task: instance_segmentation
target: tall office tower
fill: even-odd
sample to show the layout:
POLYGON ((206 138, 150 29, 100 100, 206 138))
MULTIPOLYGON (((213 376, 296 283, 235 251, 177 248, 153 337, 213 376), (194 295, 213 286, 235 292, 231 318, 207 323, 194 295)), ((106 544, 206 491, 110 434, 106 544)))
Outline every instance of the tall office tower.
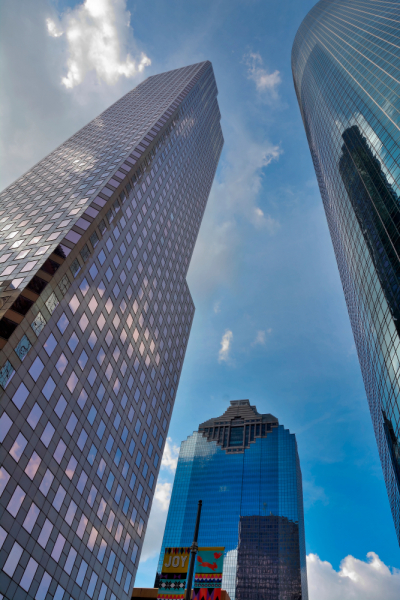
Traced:
POLYGON ((128 600, 131 592, 195 308, 185 278, 223 143, 215 79, 210 61, 148 78, 45 158, 1 194, 1 221, 0 406, 0 599, 75 600, 128 600))
POLYGON ((307 15, 297 33, 292 50, 292 66, 296 92, 324 205, 344 291, 362 372, 397 535, 400 542, 400 228, 400 106, 398 100, 400 93, 400 47, 398 43, 400 31, 400 7, 399 3, 374 0, 321 0, 307 15))
POLYGON ((165 547, 191 546, 196 518, 198 499, 203 501, 199 533, 199 546, 225 546, 222 588, 226 590, 232 600, 308 600, 301 472, 295 436, 286 429, 271 414, 259 414, 254 406, 250 406, 249 400, 230 401, 230 406, 222 416, 205 421, 181 446, 158 567, 160 574, 165 547))

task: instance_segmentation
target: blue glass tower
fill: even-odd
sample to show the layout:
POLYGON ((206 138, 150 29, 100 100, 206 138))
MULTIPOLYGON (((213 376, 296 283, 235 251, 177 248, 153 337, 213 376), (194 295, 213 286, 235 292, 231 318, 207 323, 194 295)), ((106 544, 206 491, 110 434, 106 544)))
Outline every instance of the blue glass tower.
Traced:
POLYGON ((397 535, 400 543, 400 220, 400 47, 398 42, 400 30, 400 3, 374 0, 320 0, 306 17, 295 38, 292 54, 292 67, 296 92, 326 213, 346 300, 359 358, 397 535))
POLYGON ((160 573, 165 547, 189 546, 192 540, 198 500, 202 498, 203 506, 199 534, 199 546, 225 546, 225 554, 222 586, 234 600, 308 600, 301 472, 295 436, 286 429, 270 414, 261 414, 246 400, 231 401, 230 406, 222 416, 204 422, 181 446, 158 568, 160 573))

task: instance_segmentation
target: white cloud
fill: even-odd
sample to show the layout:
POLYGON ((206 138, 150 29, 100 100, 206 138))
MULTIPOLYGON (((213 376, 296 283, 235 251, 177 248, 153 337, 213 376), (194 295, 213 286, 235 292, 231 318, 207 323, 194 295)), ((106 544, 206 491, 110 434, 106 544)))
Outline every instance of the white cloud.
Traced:
POLYGON ((221 312, 221 302, 217 301, 219 302, 215 302, 213 310, 216 315, 221 312))
POLYGON ((308 554, 307 559, 307 568, 310 600, 376 600, 380 598, 387 600, 398 600, 400 587, 400 570, 391 569, 382 562, 377 554, 370 551, 367 555, 367 561, 360 560, 350 555, 341 560, 339 571, 335 571, 330 563, 322 560, 315 554, 308 554))
POLYGON ((320 486, 315 483, 314 479, 303 479, 303 487, 304 505, 306 509, 310 508, 312 506, 317 502, 322 502, 324 506, 328 504, 328 499, 325 492, 324 488, 320 486))
POLYGON ((62 15, 58 22, 54 19, 48 18, 46 22, 49 35, 53 37, 59 37, 63 34, 65 38, 67 50, 67 75, 61 79, 65 87, 71 89, 82 83, 86 75, 91 71, 95 72, 98 78, 111 86, 122 76, 130 79, 152 63, 143 51, 134 60, 127 48, 132 45, 133 40, 132 31, 130 27, 130 14, 126 9, 126 0, 86 0, 62 15))
POLYGON ((37 0, 30 2, 23 0, 13 0, 2 13, 0 21, 0 79, 2 83, 0 98, 0 113, 2 117, 2 135, 0 139, 0 189, 6 186, 131 89, 145 77, 144 66, 147 62, 143 49, 136 44, 124 0, 104 0, 79 3, 59 16, 54 9, 54 3, 47 0, 37 0), (66 88, 62 82, 64 77, 75 87, 66 88), (77 40, 71 39, 73 29, 77 32, 77 40), (82 40, 82 30, 86 36, 82 40))
POLYGON ((157 483, 145 537, 140 562, 145 562, 149 559, 158 555, 160 551, 171 496, 172 488, 172 483, 166 482, 164 483, 157 483))
POLYGON ((168 511, 171 496, 172 488, 172 483, 166 482, 164 483, 158 483, 155 491, 154 498, 159 504, 161 511, 168 511))
POLYGON ((261 55, 258 53, 251 52, 244 55, 243 60, 244 63, 247 67, 247 77, 255 82, 257 90, 265 95, 267 99, 274 100, 278 98, 277 88, 281 82, 281 76, 279 71, 276 70, 270 74, 263 66, 263 61, 261 55))
POLYGON ((232 331, 227 329, 223 335, 221 341, 221 347, 219 351, 219 356, 218 358, 219 362, 228 362, 229 358, 229 354, 232 340, 233 339, 233 335, 232 331))
POLYGON ((46 22, 48 32, 51 37, 59 37, 64 34, 63 33, 63 32, 58 26, 53 19, 47 17, 46 22))
POLYGON ((258 202, 263 183, 264 171, 272 162, 277 160, 282 152, 280 146, 271 144, 268 140, 257 141, 251 136, 250 132, 243 128, 240 117, 226 115, 225 119, 224 134, 226 138, 226 148, 221 166, 213 185, 192 259, 188 275, 189 286, 194 295, 207 295, 217 287, 232 282, 240 265, 242 246, 242 238, 248 234, 242 226, 250 223, 258 232, 273 235, 281 228, 279 222, 259 207, 258 202))
POLYGON ((166 441, 163 455, 162 460, 161 467, 166 469, 170 471, 171 473, 175 473, 179 454, 180 447, 174 444, 171 437, 168 437, 166 441))
MULTIPOLYGON (((266 341, 266 331, 262 330, 259 330, 257 333, 256 337, 252 344, 253 346, 256 345, 265 345, 266 341)), ((269 333, 272 330, 268 330, 269 333)))

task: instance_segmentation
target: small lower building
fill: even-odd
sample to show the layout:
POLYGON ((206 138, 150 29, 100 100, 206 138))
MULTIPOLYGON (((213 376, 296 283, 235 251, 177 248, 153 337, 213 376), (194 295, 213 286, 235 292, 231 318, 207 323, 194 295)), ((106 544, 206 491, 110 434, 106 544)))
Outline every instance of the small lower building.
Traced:
POLYGON ((263 597, 269 600, 277 600, 289 598, 291 600, 301 600, 301 576, 299 536, 299 525, 285 517, 273 515, 265 516, 244 516, 240 518, 236 586, 236 600, 258 600, 263 597))
MULTIPOLYGON (((158 588, 134 588, 132 591, 132 596, 131 600, 156 600, 158 595, 158 588)), ((224 590, 221 590, 221 600, 231 600, 228 593, 224 590)), ((194 594, 192 589, 192 599, 194 594)))

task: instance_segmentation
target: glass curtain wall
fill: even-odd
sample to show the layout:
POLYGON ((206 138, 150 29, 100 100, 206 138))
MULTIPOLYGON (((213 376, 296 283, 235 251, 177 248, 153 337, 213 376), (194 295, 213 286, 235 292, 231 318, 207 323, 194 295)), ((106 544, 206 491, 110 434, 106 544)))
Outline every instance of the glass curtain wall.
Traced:
POLYGON ((292 66, 295 88, 323 201, 341 278, 364 381, 397 536, 400 542, 400 370, 400 109, 400 7, 399 3, 374 0, 321 0, 308 14, 299 28, 292 50, 292 66))

